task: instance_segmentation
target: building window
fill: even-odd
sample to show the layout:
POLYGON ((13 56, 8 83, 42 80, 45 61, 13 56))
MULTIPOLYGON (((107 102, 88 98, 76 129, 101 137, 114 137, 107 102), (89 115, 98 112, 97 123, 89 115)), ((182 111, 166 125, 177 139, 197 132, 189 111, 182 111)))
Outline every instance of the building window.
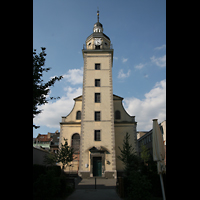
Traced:
POLYGON ((100 121, 100 111, 95 111, 95 121, 100 121))
POLYGON ((80 149, 80 135, 77 133, 76 133, 72 135, 72 141, 71 145, 74 150, 74 153, 79 153, 80 149))
POLYGON ((95 79, 95 87, 100 87, 100 79, 95 79))
POLYGON ((100 63, 95 63, 95 70, 100 70, 100 63))
POLYGON ((77 111, 76 116, 76 120, 80 120, 81 118, 81 111, 77 111))
POLYGON ((95 130, 94 135, 94 140, 97 141, 101 141, 100 132, 100 130, 95 130))
POLYGON ((121 115, 119 110, 115 111, 115 119, 121 119, 121 115))
POLYGON ((95 93, 95 103, 100 103, 100 93, 95 93))
POLYGON ((95 45, 95 49, 100 49, 100 45, 95 45))

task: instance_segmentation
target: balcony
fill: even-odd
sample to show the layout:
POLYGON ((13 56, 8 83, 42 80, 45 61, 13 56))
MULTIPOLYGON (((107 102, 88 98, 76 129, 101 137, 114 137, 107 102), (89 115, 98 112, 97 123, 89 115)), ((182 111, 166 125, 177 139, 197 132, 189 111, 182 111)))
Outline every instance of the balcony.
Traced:
POLYGON ((101 45, 97 45, 99 46, 92 44, 89 45, 83 44, 83 50, 112 50, 113 49, 113 45, 112 44, 108 45, 103 44, 101 45))

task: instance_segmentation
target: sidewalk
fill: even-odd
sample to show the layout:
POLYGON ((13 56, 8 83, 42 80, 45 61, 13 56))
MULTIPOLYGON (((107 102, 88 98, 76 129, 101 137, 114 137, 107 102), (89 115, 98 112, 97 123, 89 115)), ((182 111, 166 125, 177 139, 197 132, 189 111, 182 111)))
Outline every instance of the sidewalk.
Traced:
MULTIPOLYGON (((100 177, 96 178, 96 189, 115 189, 116 187, 116 179, 111 179, 99 178, 100 177)), ((95 189, 95 178, 83 179, 81 179, 80 177, 76 179, 75 186, 76 189, 95 189)))
POLYGON ((96 178, 96 190, 95 187, 95 178, 86 179, 82 179, 78 178, 77 177, 75 187, 75 191, 69 196, 65 199, 68 200, 95 200, 122 200, 118 195, 116 192, 116 179, 108 179, 96 178))

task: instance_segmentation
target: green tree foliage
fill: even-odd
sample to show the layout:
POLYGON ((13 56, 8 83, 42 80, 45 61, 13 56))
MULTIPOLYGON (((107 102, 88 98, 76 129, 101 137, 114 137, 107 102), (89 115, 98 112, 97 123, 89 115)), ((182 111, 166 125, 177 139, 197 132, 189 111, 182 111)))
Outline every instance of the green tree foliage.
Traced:
POLYGON ((134 149, 130 143, 129 140, 130 140, 130 136, 127 132, 126 134, 123 141, 123 146, 122 150, 119 146, 119 148, 121 152, 121 155, 117 157, 123 162, 124 166, 124 175, 125 173, 124 182, 124 192, 127 196, 127 199, 141 200, 150 199, 151 195, 150 191, 152 187, 151 182, 150 182, 145 174, 143 174, 143 169, 142 162, 141 158, 134 153, 134 149))
POLYGON ((58 196, 58 195, 60 191, 61 184, 60 182, 60 178, 55 176, 55 174, 53 170, 49 170, 45 173, 47 174, 41 174, 37 180, 33 183, 33 199, 37 200, 41 199, 45 200, 54 199, 54 197, 58 196))
POLYGON ((65 165, 69 165, 67 164, 74 160, 76 158, 73 158, 74 150, 74 149, 69 146, 67 141, 68 140, 64 138, 64 144, 61 143, 61 147, 60 148, 57 152, 56 154, 48 153, 50 154, 45 155, 45 157, 44 161, 46 165, 55 165, 53 164, 61 162, 62 164, 62 169, 64 170, 65 165))
POLYGON ((127 132, 123 140, 123 148, 117 147, 120 149, 121 153, 121 155, 119 156, 117 156, 119 160, 120 159, 123 163, 125 168, 124 171, 126 175, 128 175, 131 169, 137 170, 139 169, 140 159, 136 154, 135 156, 134 149, 130 143, 129 144, 130 136, 127 132))
POLYGON ((148 149, 145 145, 141 145, 141 157, 144 162, 144 164, 147 164, 147 162, 150 158, 149 150, 148 149))
POLYGON ((62 167, 63 171, 66 164, 67 166, 69 162, 70 164, 71 160, 72 162, 73 160, 74 149, 69 146, 68 145, 67 139, 64 138, 65 143, 63 145, 61 142, 61 147, 58 152, 57 155, 57 161, 62 163, 63 166, 62 167))
MULTIPOLYGON (((44 70, 46 72, 47 72, 51 69, 50 68, 46 68, 44 67, 45 63, 45 56, 47 55, 45 52, 46 47, 41 47, 42 51, 37 56, 36 52, 36 49, 34 49, 33 54, 33 119, 37 114, 41 113, 41 110, 38 109, 38 106, 48 103, 49 100, 52 99, 57 99, 60 97, 54 98, 56 97, 50 97, 50 99, 45 98, 50 91, 49 87, 54 85, 56 81, 62 80, 63 76, 56 76, 50 80, 48 82, 44 83, 42 78, 44 70)), ((34 128, 39 128, 39 126, 33 125, 34 128)))
POLYGON ((126 191, 128 195, 128 199, 133 200, 131 199, 138 200, 150 200, 152 196, 151 192, 152 186, 151 182, 150 181, 147 177, 147 176, 140 172, 141 171, 136 171, 132 170, 131 169, 129 177, 128 177, 124 180, 128 179, 130 183, 131 184, 126 185, 127 188, 126 191))

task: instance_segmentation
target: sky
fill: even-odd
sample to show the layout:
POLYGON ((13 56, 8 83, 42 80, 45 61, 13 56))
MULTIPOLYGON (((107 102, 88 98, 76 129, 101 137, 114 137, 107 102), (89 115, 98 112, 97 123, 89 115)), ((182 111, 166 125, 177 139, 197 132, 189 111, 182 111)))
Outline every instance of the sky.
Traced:
POLYGON ((151 129, 153 124, 152 119, 157 118, 159 123, 166 120, 166 0, 33 0, 33 49, 36 49, 37 54, 41 52, 41 47, 46 47, 46 55, 45 67, 52 68, 48 72, 44 72, 43 80, 46 82, 56 75, 58 76, 63 75, 64 78, 53 86, 48 97, 60 97, 60 99, 48 101, 50 103, 40 106, 42 112, 33 119, 33 123, 41 127, 37 129, 33 129, 33 137, 37 137, 38 134, 46 134, 60 129, 61 117, 69 114, 74 105, 74 98, 82 94, 83 70, 84 61, 83 63, 82 49, 86 39, 93 31, 93 26, 97 21, 97 6, 99 9, 99 20, 103 25, 103 32, 110 38, 114 51, 112 74, 113 88, 113 93, 124 98, 123 105, 127 112, 132 116, 134 116, 137 123, 137 131, 147 131, 151 129))

